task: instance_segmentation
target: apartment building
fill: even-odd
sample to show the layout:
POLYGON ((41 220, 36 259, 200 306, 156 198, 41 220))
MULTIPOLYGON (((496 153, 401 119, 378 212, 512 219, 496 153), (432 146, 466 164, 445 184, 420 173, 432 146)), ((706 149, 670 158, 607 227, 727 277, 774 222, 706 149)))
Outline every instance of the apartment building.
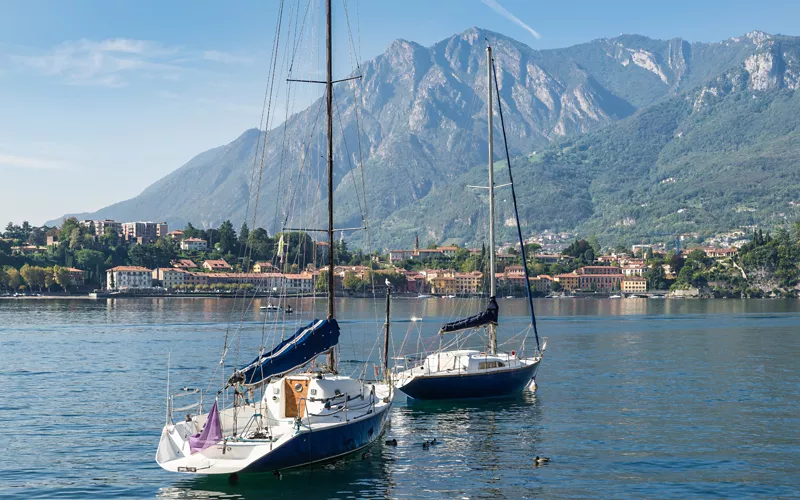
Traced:
POLYGON ((130 222, 122 223, 121 227, 122 231, 122 235, 126 241, 139 244, 152 244, 160 237, 166 237, 168 233, 168 225, 164 222, 159 223, 140 221, 138 222, 130 222))
POLYGON ((180 285, 186 284, 186 278, 189 273, 185 270, 174 268, 157 268, 152 271, 152 278, 157 285, 169 289, 173 289, 180 285))
POLYGON ((107 270, 107 288, 110 290, 117 290, 141 288, 148 288, 152 287, 152 271, 146 268, 137 266, 118 266, 107 270))
POLYGON ((647 292, 647 281, 645 278, 638 276, 627 276, 622 279, 621 285, 621 291, 629 293, 647 292))

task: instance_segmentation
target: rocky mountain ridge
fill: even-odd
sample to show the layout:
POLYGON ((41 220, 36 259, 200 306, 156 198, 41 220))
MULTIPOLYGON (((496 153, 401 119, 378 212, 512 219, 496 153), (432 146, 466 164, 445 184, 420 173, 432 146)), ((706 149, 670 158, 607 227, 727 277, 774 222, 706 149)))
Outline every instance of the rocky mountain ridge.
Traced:
MULTIPOLYGON (((422 200, 457 184, 471 168, 484 162, 487 152, 485 118, 486 73, 485 41, 492 43, 512 155, 547 149, 551 142, 597 130, 679 95, 694 100, 695 108, 732 92, 798 88, 797 39, 756 32, 717 43, 690 43, 680 39, 661 41, 635 35, 624 35, 565 48, 539 51, 500 34, 473 28, 427 47, 405 40, 394 41, 383 54, 362 64, 361 104, 351 85, 341 84, 335 90, 335 171, 337 219, 345 225, 361 222, 360 171, 353 169, 363 157, 370 225, 378 226, 422 200)), ((240 224, 255 190, 251 183, 254 157, 264 156, 259 224, 273 231, 280 229, 287 200, 287 187, 303 168, 302 197, 314 200, 304 205, 292 197, 291 204, 303 219, 314 219, 324 197, 320 164, 324 144, 320 125, 321 101, 316 102, 267 134, 265 143, 257 130, 247 131, 233 142, 198 155, 182 167, 153 184, 140 195, 90 214, 77 214, 80 218, 108 217, 120 220, 148 219, 164 220, 177 227, 189 221, 209 227, 229 218, 240 224)), ((447 238, 447 231, 410 225, 395 236, 395 244, 409 243, 417 231, 447 238)), ((389 235, 376 239, 377 245, 390 244, 389 235)), ((452 226, 452 221, 441 221, 438 227, 452 226)))

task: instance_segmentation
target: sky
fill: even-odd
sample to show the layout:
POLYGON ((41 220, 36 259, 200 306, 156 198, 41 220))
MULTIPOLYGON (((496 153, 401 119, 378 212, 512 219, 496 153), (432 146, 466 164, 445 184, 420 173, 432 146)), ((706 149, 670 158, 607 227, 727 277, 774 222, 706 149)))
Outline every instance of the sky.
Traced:
MULTIPOLYGON (((281 1, 139 0, 0 0, 0 223, 29 221, 37 225, 66 213, 92 211, 132 197, 200 152, 232 141, 245 130, 259 126, 274 33, 281 1)), ((669 1, 635 0, 544 2, 537 0, 346 0, 334 0, 334 18, 335 78, 351 72, 345 14, 361 61, 377 56, 396 38, 411 40, 426 46, 475 26, 506 34, 536 49, 564 47, 626 32, 664 39, 679 37, 692 41, 718 41, 754 30, 799 36, 800 3, 796 0, 675 0, 669 1)), ((304 9, 309 0, 285 0, 283 9, 290 10, 299 2, 304 9)))

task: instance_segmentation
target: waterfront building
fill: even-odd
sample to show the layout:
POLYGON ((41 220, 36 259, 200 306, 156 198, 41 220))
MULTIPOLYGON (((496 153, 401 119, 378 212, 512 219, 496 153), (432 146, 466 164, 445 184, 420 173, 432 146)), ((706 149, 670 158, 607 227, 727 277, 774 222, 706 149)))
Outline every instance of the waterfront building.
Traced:
POLYGON ((452 276, 441 275, 430 279, 431 293, 441 295, 456 295, 456 287, 455 278, 452 276))
POLYGON ((241 273, 219 272, 213 273, 193 273, 204 276, 205 280, 204 284, 212 285, 221 284, 248 284, 252 285, 258 289, 267 291, 280 289, 284 282, 284 276, 279 273, 241 273))
POLYGON ((85 272, 80 269, 70 267, 66 268, 66 269, 70 276, 70 286, 83 286, 85 283, 85 272))
POLYGON ((638 276, 627 276, 622 279, 621 285, 621 291, 628 293, 638 293, 647 291, 647 281, 645 278, 638 276))
POLYGON ((608 292, 609 291, 619 290, 622 279, 624 275, 620 268, 612 266, 585 266, 576 270, 579 277, 578 288, 584 290, 591 290, 608 292))
POLYGON ((208 278, 211 274, 199 272, 191 272, 187 271, 183 278, 184 280, 184 285, 195 286, 208 284, 208 278))
POLYGON ((283 284, 284 288, 287 292, 302 293, 310 293, 313 291, 315 282, 313 273, 304 272, 297 274, 284 274, 283 277, 284 282, 283 284))
POLYGON ((107 288, 110 290, 117 290, 143 288, 152 288, 152 271, 146 268, 137 266, 118 266, 107 270, 107 288))
POLYGON ((478 294, 482 287, 483 273, 479 271, 473 271, 469 273, 454 273, 454 277, 455 294, 478 294))
POLYGON ((540 276, 533 277, 529 279, 530 284, 532 289, 538 292, 546 293, 550 292, 552 283, 554 280, 551 276, 547 275, 538 275, 540 276))
POLYGON ((554 277, 555 281, 559 283, 564 291, 573 291, 578 289, 579 285, 580 275, 573 271, 574 272, 568 273, 559 274, 554 277))
POLYGON ((169 289, 175 289, 177 286, 186 284, 186 277, 189 273, 185 270, 173 268, 157 268, 152 271, 152 278, 156 283, 159 286, 169 289))

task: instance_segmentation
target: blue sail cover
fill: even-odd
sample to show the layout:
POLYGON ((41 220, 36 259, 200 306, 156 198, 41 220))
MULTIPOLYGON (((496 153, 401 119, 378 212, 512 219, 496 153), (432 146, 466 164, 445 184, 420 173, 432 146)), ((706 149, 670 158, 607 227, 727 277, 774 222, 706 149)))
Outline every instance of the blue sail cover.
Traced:
POLYGON ((491 296, 486 310, 471 317, 447 323, 441 327, 439 333, 445 333, 452 332, 464 329, 473 328, 485 325, 492 323, 497 324, 498 320, 499 308, 495 298, 491 296))
POLYGON ((272 351, 263 354, 241 370, 236 376, 244 385, 254 385, 266 380, 273 376, 286 373, 305 364, 337 344, 340 332, 338 324, 334 318, 324 320, 316 320, 301 328, 294 334, 276 346, 272 351))

